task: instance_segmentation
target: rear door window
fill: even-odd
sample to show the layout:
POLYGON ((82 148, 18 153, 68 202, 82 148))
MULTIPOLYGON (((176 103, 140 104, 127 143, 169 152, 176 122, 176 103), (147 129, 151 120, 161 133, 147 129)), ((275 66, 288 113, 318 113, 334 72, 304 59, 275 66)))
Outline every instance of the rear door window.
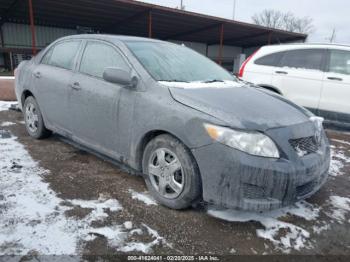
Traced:
POLYGON ((123 69, 129 72, 129 67, 125 61, 120 53, 114 48, 108 44, 103 43, 99 42, 88 42, 85 49, 81 62, 80 67, 80 72, 85 74, 100 78, 102 78, 105 68, 110 67, 115 67, 123 69))
POLYGON ((74 60, 78 50, 81 41, 77 40, 79 41, 68 41, 62 42, 57 44, 46 53, 42 61, 42 63, 66 69, 71 70, 74 68, 74 60))
POLYGON ((350 51, 340 50, 330 50, 329 70, 329 72, 337 73, 341 74, 350 75, 350 51))
POLYGON ((271 66, 277 66, 279 64, 280 60, 282 57, 283 56, 283 52, 277 52, 279 53, 270 54, 262 57, 256 60, 254 63, 258 65, 271 66))
POLYGON ((286 51, 280 62, 280 66, 283 67, 306 69, 319 70, 323 70, 323 64, 325 51, 322 49, 300 49, 296 50, 286 51))
POLYGON ((51 47, 46 53, 41 61, 42 64, 49 64, 51 56, 53 52, 54 47, 51 47))

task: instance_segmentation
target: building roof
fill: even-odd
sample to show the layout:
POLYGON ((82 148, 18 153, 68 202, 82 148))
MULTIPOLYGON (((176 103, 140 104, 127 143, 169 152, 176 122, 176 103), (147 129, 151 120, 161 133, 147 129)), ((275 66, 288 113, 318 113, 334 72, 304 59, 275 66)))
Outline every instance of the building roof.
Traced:
MULTIPOLYGON (((151 11, 152 29, 152 37, 164 40, 174 40, 200 42, 206 43, 210 45, 220 43, 220 35, 221 25, 224 25, 224 34, 223 43, 226 45, 232 45, 246 47, 256 46, 271 43, 277 43, 288 42, 306 39, 307 35, 303 34, 268 28, 256 25, 176 9, 129 0, 62 0, 58 1, 46 0, 33 0, 34 17, 36 25, 42 25, 69 28, 77 28, 77 26, 88 27, 103 33, 144 36, 148 36, 150 13, 151 11)), ((0 0, 0 25, 6 22, 29 23, 29 13, 28 0, 0 0)))

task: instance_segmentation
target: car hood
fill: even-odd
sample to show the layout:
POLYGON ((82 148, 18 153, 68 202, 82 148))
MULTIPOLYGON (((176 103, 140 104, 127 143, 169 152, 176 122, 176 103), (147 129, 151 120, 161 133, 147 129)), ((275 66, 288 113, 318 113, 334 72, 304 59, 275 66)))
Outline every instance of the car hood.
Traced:
POLYGON ((264 131, 271 128, 298 124, 309 121, 309 116, 306 110, 283 98, 276 95, 265 92, 250 86, 238 86, 231 88, 188 88, 168 87, 173 98, 180 103, 197 110, 212 116, 225 122, 230 126, 238 128, 264 131))

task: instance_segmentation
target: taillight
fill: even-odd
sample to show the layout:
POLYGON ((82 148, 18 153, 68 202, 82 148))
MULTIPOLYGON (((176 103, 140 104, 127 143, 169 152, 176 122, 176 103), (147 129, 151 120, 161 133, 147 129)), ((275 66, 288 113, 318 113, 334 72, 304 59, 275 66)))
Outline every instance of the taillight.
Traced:
POLYGON ((243 75, 245 68, 247 64, 259 50, 260 48, 258 49, 243 62, 240 68, 238 76, 241 78, 243 77, 243 75))

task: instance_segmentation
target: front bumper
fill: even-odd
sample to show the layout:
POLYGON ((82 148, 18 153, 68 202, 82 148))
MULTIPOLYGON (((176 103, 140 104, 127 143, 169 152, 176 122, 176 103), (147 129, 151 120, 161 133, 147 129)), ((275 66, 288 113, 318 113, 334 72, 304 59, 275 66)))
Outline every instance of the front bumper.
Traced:
POLYGON ((315 133, 313 124, 303 124, 294 126, 275 129, 266 132, 276 143, 280 147, 281 155, 281 159, 272 159, 253 156, 218 143, 214 143, 210 145, 192 150, 193 154, 197 161, 202 177, 203 193, 203 197, 206 202, 224 207, 258 211, 269 210, 292 204, 301 199, 309 197, 317 191, 324 184, 327 179, 330 162, 330 151, 328 141, 324 133, 321 144, 317 152, 300 157, 287 141, 291 138, 305 137, 315 133))

